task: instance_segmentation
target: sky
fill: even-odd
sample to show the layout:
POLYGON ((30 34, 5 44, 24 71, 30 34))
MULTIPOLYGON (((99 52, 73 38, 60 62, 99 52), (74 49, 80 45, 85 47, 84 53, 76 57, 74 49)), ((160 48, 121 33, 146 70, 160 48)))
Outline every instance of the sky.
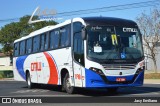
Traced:
MULTIPOLYGON (((41 10, 47 9, 48 10, 55 10, 57 13, 74 11, 81 10, 91 9, 105 7, 121 5, 135 3, 142 2, 151 1, 153 0, 2 0, 0 2, 0 20, 10 19, 14 18, 18 18, 21 17, 25 15, 31 15, 35 9, 35 8, 39 6, 41 10)), ((142 7, 140 8, 135 8, 123 10, 112 11, 100 12, 96 13, 84 14, 79 15, 58 17, 63 19, 57 21, 59 22, 63 22, 64 20, 76 17, 98 16, 111 17, 116 17, 134 20, 136 20, 136 16, 137 17, 143 12, 149 13, 151 8, 154 8, 152 7, 142 7)), ((0 21, 0 28, 9 23, 14 22, 12 21, 0 21)))
MULTIPOLYGON (((22 16, 28 15, 32 15, 33 11, 39 6, 41 11, 47 9, 48 11, 53 10, 57 11, 56 12, 56 13, 69 12, 73 11, 82 10, 92 9, 106 7, 121 5, 129 4, 134 3, 144 2, 149 1, 153 1, 151 0, 4 0, 0 0, 0 26, 0 30, 5 25, 16 21, 1 21, 2 20, 17 18, 24 17, 22 16)), ((151 9, 155 7, 151 6, 147 7, 143 7, 122 10, 110 11, 99 12, 93 13, 95 12, 91 12, 88 14, 82 14, 70 16, 66 16, 58 17, 56 18, 61 18, 61 20, 58 20, 59 23, 71 18, 78 17, 85 17, 96 16, 111 17, 115 17, 133 20, 136 21, 136 18, 141 15, 142 12, 149 14, 151 9)), ((1 44, 0 47, 1 48, 2 48, 1 44)), ((159 1, 160 1, 160 0, 156 0, 159 1)))

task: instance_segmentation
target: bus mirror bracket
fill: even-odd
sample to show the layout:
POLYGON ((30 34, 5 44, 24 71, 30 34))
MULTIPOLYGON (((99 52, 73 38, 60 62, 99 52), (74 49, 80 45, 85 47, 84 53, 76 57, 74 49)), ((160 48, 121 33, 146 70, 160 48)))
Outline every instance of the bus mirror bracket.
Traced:
POLYGON ((82 31, 81 29, 82 35, 82 39, 85 40, 86 38, 86 33, 85 26, 82 25, 82 31))

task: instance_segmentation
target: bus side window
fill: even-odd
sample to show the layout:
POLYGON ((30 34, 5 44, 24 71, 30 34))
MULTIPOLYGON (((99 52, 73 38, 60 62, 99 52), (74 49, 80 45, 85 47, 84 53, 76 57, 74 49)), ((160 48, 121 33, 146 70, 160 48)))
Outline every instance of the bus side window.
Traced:
POLYGON ((44 49, 47 50, 49 45, 49 33, 46 33, 44 37, 44 49))
POLYGON ((80 32, 82 29, 82 24, 79 22, 75 22, 73 25, 73 33, 78 32, 80 32))
POLYGON ((69 46, 69 41, 70 43, 69 37, 70 39, 70 34, 69 25, 66 26, 60 29, 60 36, 61 34, 60 40, 60 44, 61 48, 69 46))
POLYGON ((27 54, 31 53, 32 49, 32 38, 28 38, 30 39, 27 39, 26 48, 26 54, 27 54))
POLYGON ((45 36, 47 35, 43 34, 40 36, 41 48, 40 46, 40 51, 43 51, 45 46, 45 36))
POLYGON ((59 38, 60 38, 59 34, 59 30, 54 30, 56 31, 51 31, 50 34, 50 38, 49 36, 50 40, 50 49, 55 49, 59 47, 59 38))
POLYGON ((52 31, 51 31, 49 36, 50 44, 49 45, 50 49, 53 49, 53 41, 54 33, 56 32, 52 31))
POLYGON ((25 41, 26 40, 20 42, 20 55, 24 55, 25 53, 25 41))
POLYGON ((40 36, 38 35, 39 36, 35 36, 33 39, 33 52, 38 52, 40 47, 40 36))
POLYGON ((14 56, 18 56, 19 54, 19 43, 15 43, 14 46, 14 56))
POLYGON ((83 40, 81 35, 82 35, 81 31, 82 27, 82 24, 79 22, 77 22, 73 24, 73 29, 74 33, 73 38, 73 47, 74 57, 75 61, 79 62, 83 67, 84 65, 84 45, 83 40))
POLYGON ((81 36, 81 32, 77 33, 75 33, 74 36, 74 59, 78 62, 83 66, 84 66, 84 46, 83 41, 81 36))

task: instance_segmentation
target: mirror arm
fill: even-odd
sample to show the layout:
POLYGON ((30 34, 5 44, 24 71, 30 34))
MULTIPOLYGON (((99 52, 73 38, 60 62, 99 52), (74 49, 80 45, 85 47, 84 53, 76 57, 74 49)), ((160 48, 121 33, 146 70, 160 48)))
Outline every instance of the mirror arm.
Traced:
POLYGON ((86 31, 85 26, 82 30, 82 39, 85 40, 86 38, 86 31))

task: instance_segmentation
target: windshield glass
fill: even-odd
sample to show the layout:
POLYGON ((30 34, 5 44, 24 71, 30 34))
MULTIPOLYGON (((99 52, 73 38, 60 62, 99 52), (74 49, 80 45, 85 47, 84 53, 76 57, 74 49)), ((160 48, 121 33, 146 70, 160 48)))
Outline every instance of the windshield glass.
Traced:
POLYGON ((143 56, 142 45, 140 34, 139 30, 136 28, 121 27, 107 26, 90 26, 88 27, 87 28, 87 56, 90 58, 102 60, 111 59, 137 59, 142 57, 143 56))

